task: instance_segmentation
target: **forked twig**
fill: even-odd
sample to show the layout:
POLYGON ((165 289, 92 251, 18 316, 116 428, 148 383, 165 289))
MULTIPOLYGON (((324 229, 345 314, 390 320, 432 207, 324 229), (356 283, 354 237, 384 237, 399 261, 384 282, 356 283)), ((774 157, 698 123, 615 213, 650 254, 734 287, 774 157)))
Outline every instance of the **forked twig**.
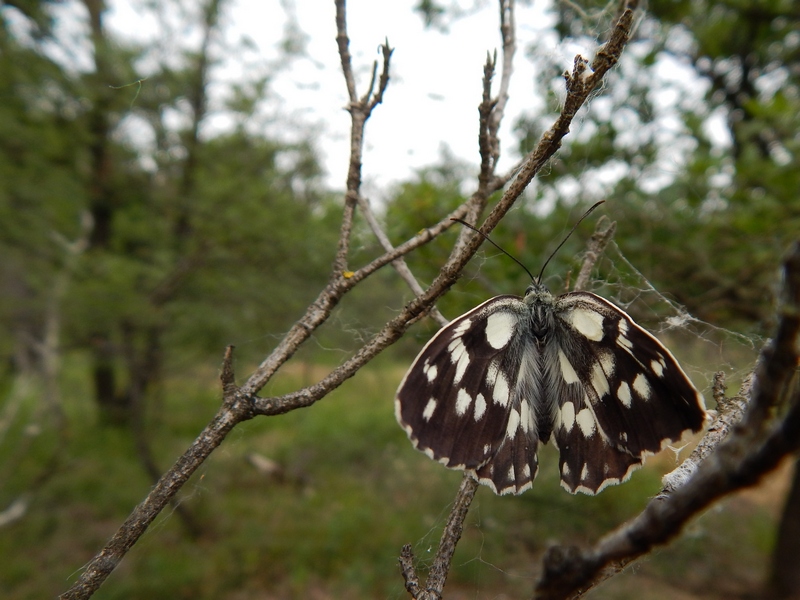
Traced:
MULTIPOLYGON (((361 195, 359 195, 358 203, 362 213, 370 228, 385 251, 390 252, 394 249, 387 235, 383 230, 373 212, 368 200, 361 195)), ((407 265, 403 258, 398 258, 391 262, 393 267, 414 293, 419 296, 425 292, 407 265)), ((434 305, 429 311, 429 315, 441 326, 447 325, 448 321, 439 311, 434 305)))

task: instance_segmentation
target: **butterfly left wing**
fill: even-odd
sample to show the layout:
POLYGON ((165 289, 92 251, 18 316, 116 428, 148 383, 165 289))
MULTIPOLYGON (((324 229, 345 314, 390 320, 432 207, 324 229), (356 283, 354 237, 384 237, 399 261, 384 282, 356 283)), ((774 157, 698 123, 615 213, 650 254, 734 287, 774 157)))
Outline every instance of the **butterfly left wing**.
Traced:
POLYGON ((498 296, 487 301, 445 326, 430 340, 417 357, 399 386, 395 402, 396 417, 416 448, 448 467, 472 472, 476 478, 499 494, 520 493, 531 487, 538 468, 538 433, 527 382, 539 380, 538 363, 530 353, 528 308, 517 296, 498 296))
POLYGON ((684 435, 701 430, 706 416, 703 399, 670 352, 654 337, 635 323, 626 313, 609 302, 591 293, 575 292, 558 297, 554 307, 555 322, 554 343, 548 347, 553 354, 547 362, 550 367, 549 378, 555 391, 557 405, 553 430, 554 441, 560 451, 560 469, 563 487, 572 492, 597 493, 607 486, 625 481, 643 462, 645 456, 658 452, 671 443, 678 442, 684 435))

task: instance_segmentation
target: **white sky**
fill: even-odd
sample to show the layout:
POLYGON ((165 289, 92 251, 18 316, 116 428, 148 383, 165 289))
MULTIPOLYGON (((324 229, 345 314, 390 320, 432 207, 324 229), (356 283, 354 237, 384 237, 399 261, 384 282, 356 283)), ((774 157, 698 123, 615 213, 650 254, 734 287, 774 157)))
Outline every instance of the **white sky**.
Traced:
MULTIPOLYGON (((480 101, 482 69, 487 53, 500 49, 496 0, 458 0, 469 13, 454 22, 446 33, 424 28, 421 17, 412 11, 413 1, 348 0, 348 23, 359 94, 365 92, 374 59, 381 60, 378 47, 386 38, 394 49, 388 91, 367 125, 363 172, 366 194, 377 199, 387 194, 390 183, 409 178, 417 168, 438 164, 443 146, 456 157, 478 167, 477 108, 480 101)), ((343 189, 349 152, 349 114, 342 108, 348 103, 335 40, 334 0, 229 0, 222 17, 223 42, 215 47, 224 60, 212 74, 211 96, 221 100, 227 90, 226 85, 267 73, 277 73, 270 84, 272 100, 252 126, 288 141, 305 138, 311 130, 331 187, 343 189), (306 56, 281 65, 280 44, 288 18, 289 9, 307 38, 306 56), (248 49, 241 50, 241 38, 252 41, 248 49)), ((500 172, 510 167, 517 157, 512 125, 521 113, 541 113, 545 107, 534 84, 535 68, 524 52, 533 42, 566 70, 578 52, 590 59, 596 48, 592 42, 586 47, 560 43, 550 29, 552 0, 537 0, 527 7, 518 3, 516 18, 518 45, 510 100, 501 133, 502 149, 500 172)), ((149 45, 159 60, 199 44, 199 29, 185 26, 196 21, 196 15, 179 15, 174 3, 148 4, 143 0, 110 0, 105 23, 118 36, 149 45), (152 6, 165 7, 161 25, 155 17, 152 6)), ((680 124, 672 105, 701 100, 704 90, 693 81, 690 68, 670 59, 659 61, 659 85, 654 102, 664 114, 654 125, 665 149, 662 172, 648 178, 654 190, 668 183, 686 152, 670 140, 681 135, 680 124)), ((86 28, 79 3, 66 2, 61 14, 62 34, 79 41, 86 28)), ((231 126, 230 115, 213 111, 205 127, 208 132, 231 126)), ((146 128, 133 123, 126 133, 147 144, 146 128)), ((88 62, 77 50, 74 55, 62 59, 79 65, 88 62)), ((199 3, 184 2, 184 11, 197 10, 199 3)), ((602 95, 594 100, 597 111, 603 108, 602 95)), ((581 136, 581 122, 573 126, 573 135, 581 136)), ((609 172, 610 185, 619 176, 609 172)), ((120 92, 136 94, 133 87, 120 92)), ((627 53, 638 51, 631 45, 627 53)))
MULTIPOLYGON (((377 108, 368 124, 363 169, 367 188, 381 189, 388 183, 409 177, 415 169, 436 163, 445 144, 454 155, 477 166, 477 107, 481 98, 482 69, 487 53, 499 48, 498 18, 495 1, 455 22, 446 34, 424 27, 421 17, 411 11, 413 2, 376 2, 372 0, 349 0, 348 23, 354 67, 358 77, 359 94, 365 92, 374 59, 381 60, 378 47, 386 38, 394 49, 391 66, 391 80, 382 105, 377 108)), ((308 36, 308 59, 296 60, 274 80, 272 88, 281 99, 281 112, 313 127, 330 184, 342 189, 346 173, 349 147, 349 115, 342 108, 348 103, 335 40, 335 9, 333 0, 297 0, 294 14, 301 31, 308 36)), ((246 35, 256 44, 257 52, 229 58, 223 76, 233 82, 252 70, 264 69, 279 56, 276 44, 282 37, 287 15, 279 0, 233 0, 223 20, 230 27, 228 39, 246 35)), ((552 36, 548 29, 553 17, 545 15, 549 0, 518 10, 519 47, 507 116, 502 134, 504 154, 501 169, 512 166, 515 143, 511 129, 515 117, 524 110, 539 109, 542 103, 534 93, 532 64, 524 58, 524 48, 535 37, 552 36)), ((106 23, 112 30, 139 40, 151 38, 155 23, 142 20, 132 0, 112 0, 106 23)), ((266 124, 272 132, 292 139, 292 120, 278 124, 266 124)), ((576 49, 559 49, 553 37, 552 52, 562 52, 564 68, 571 64, 576 49)), ((219 128, 226 125, 226 117, 220 114, 210 122, 219 128)))

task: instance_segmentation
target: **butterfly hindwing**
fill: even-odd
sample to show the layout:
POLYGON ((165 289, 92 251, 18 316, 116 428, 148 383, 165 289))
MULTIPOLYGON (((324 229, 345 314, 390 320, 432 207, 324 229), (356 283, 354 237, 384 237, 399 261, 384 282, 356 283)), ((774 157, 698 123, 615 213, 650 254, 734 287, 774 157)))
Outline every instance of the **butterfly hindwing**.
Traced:
POLYGON ((530 486, 536 474, 538 438, 535 418, 528 398, 522 398, 526 391, 525 381, 534 381, 540 376, 529 371, 539 363, 531 357, 525 341, 529 335, 528 309, 519 297, 501 296, 491 299, 460 317, 439 331, 420 353, 398 389, 395 415, 416 447, 447 466, 473 472, 479 481, 492 487, 496 493, 519 493, 530 486))

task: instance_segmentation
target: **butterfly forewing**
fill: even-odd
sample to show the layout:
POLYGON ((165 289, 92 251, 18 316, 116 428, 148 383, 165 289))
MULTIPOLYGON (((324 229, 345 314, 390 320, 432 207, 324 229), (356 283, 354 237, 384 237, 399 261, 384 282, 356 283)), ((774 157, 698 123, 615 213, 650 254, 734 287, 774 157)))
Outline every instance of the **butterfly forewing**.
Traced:
POLYGON ((438 332, 420 353, 399 387, 396 400, 396 416, 417 448, 449 467, 468 470, 498 493, 519 493, 530 486, 537 470, 537 427, 529 399, 521 396, 530 393, 529 383, 537 380, 539 375, 530 371, 539 361, 531 360, 525 342, 528 335, 527 308, 519 297, 499 295, 455 320, 438 332))

